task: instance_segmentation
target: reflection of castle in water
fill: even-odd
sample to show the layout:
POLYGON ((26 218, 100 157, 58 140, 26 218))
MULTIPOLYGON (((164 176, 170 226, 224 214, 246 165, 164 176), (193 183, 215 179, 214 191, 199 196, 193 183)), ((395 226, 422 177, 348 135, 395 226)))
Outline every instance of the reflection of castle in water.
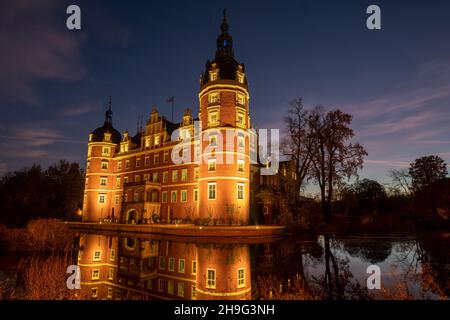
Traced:
POLYGON ((80 298, 85 299, 232 299, 251 299, 251 290, 250 250, 247 244, 207 244, 183 243, 160 239, 145 239, 121 237, 105 235, 83 234, 80 238, 80 247, 78 263, 81 269, 81 283, 80 298))

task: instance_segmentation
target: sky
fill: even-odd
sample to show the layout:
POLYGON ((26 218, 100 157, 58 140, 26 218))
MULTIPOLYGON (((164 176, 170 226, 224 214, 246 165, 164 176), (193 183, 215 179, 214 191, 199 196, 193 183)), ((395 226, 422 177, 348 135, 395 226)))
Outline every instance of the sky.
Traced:
POLYGON ((120 131, 135 132, 138 117, 148 119, 153 106, 170 119, 170 106, 165 100, 175 95, 175 119, 180 119, 185 107, 198 112, 199 77, 207 60, 213 58, 222 18, 222 9, 226 8, 236 59, 245 64, 251 94, 250 107, 252 122, 259 128, 282 128, 289 101, 302 96, 307 107, 322 105, 328 110, 338 108, 353 115, 352 127, 355 131, 355 140, 363 144, 368 152, 360 177, 389 182, 388 169, 407 167, 415 158, 435 153, 450 163, 450 34, 450 1, 366 1, 362 0, 330 1, 152 1, 2 0, 0 8, 0 174, 36 163, 47 166, 61 159, 78 162, 84 166, 89 132, 102 124, 109 99, 112 95, 113 124, 120 131), (71 3, 81 7, 81 30, 68 30, 66 26, 66 9, 71 3), (377 4, 381 10, 381 30, 367 30, 367 6, 377 4))

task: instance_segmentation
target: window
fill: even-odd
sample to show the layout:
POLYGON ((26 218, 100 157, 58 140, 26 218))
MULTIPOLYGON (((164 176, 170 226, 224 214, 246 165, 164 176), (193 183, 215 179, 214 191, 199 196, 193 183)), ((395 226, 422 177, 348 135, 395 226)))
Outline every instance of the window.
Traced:
POLYGON ((117 166, 118 170, 122 170, 122 161, 120 161, 122 160, 118 161, 117 166))
POLYGON ((163 183, 167 183, 168 181, 168 171, 164 171, 166 172, 163 172, 163 183))
POLYGON ((159 292, 163 292, 163 285, 164 287, 163 279, 158 279, 158 290, 159 292))
POLYGON ((197 202, 198 200, 198 189, 194 189, 194 202, 197 202))
POLYGON ((109 156, 110 152, 110 148, 108 147, 103 147, 102 150, 102 156, 109 156))
POLYGON ((188 172, 187 169, 182 169, 181 172, 181 181, 187 181, 188 176, 188 172))
POLYGON ((128 193, 124 193, 124 202, 128 202, 128 193))
POLYGON ((129 180, 128 176, 125 176, 124 179, 124 183, 128 183, 129 181, 129 180))
POLYGON ((187 190, 181 190, 181 202, 186 202, 187 200, 187 190))
POLYGON ((121 179, 122 178, 118 177, 116 179, 116 188, 120 188, 120 185, 121 179))
POLYGON ((93 298, 97 298, 98 296, 98 288, 92 288, 91 291, 91 297, 93 298))
POLYGON ((208 159, 208 171, 215 171, 216 169, 216 159, 208 159))
POLYGON ((240 136, 238 136, 238 147, 240 148, 244 148, 245 146, 245 141, 244 137, 240 136))
POLYGON ((199 178, 199 168, 197 167, 195 168, 194 169, 194 178, 197 179, 199 178))
POLYGON ((219 118, 218 111, 210 111, 208 114, 208 124, 211 125, 218 125, 219 123, 219 118))
POLYGON ((130 163, 129 159, 126 159, 125 164, 125 169, 129 169, 130 165, 130 163))
POLYGON ((238 282, 237 287, 240 288, 245 287, 245 268, 240 268, 238 269, 237 280, 238 282))
POLYGON ((180 297, 184 297, 185 291, 185 284, 183 282, 179 282, 178 285, 178 290, 177 295, 180 297))
POLYGON ((237 72, 237 78, 239 83, 244 83, 244 79, 245 77, 243 73, 239 72, 237 72))
POLYGON ((208 183, 208 198, 209 200, 213 200, 216 199, 216 183, 208 183))
POLYGON ((146 137, 145 142, 145 146, 146 148, 150 147, 150 137, 146 137))
POLYGON ((216 273, 215 269, 207 269, 207 279, 206 288, 213 289, 217 288, 216 287, 216 273))
POLYGON ((158 183, 158 172, 154 172, 152 176, 152 181, 156 183, 157 181, 158 183))
POLYGON ((139 175, 135 175, 135 182, 140 182, 140 180, 141 176, 139 175))
POLYGON ((219 92, 213 92, 208 95, 208 100, 210 104, 214 104, 219 102, 219 92))
POLYGON ((141 157, 139 156, 140 157, 136 157, 136 167, 140 167, 141 163, 141 157))
POLYGON ((172 191, 171 194, 171 201, 172 203, 176 203, 177 201, 177 191, 172 191))
POLYGON ((105 204, 106 202, 106 194, 99 194, 98 201, 99 204, 105 204))
POLYGON ((100 270, 98 269, 94 269, 93 271, 92 269, 92 274, 91 279, 94 280, 99 280, 100 278, 100 270))
POLYGON ((155 135, 154 140, 154 145, 156 145, 156 146, 160 144, 160 136, 159 135, 155 135))
POLYGON ((192 269, 191 271, 192 275, 196 275, 197 264, 196 260, 193 260, 192 263, 192 269))
POLYGON ((89 169, 90 169, 90 160, 87 160, 87 163, 86 168, 89 169))
POLYGON ((100 177, 100 185, 102 186, 106 186, 107 184, 107 177, 100 177))
POLYGON ((144 159, 145 159, 144 162, 144 163, 146 166, 149 165, 149 160, 150 158, 147 154, 144 159))
POLYGON ((170 280, 168 282, 168 286, 167 290, 168 294, 169 294, 173 295, 174 293, 174 281, 170 280))
POLYGON ((114 270, 113 268, 109 268, 108 276, 108 280, 113 280, 114 278, 114 270))
POLYGON ((217 137, 216 135, 212 135, 208 138, 210 138, 210 146, 217 146, 217 137))
POLYGON ((108 299, 112 299, 113 295, 113 289, 112 288, 108 288, 107 300, 108 299))
POLYGON ((192 299, 196 299, 196 287, 194 284, 191 289, 191 297, 192 299))
POLYGON ((149 174, 144 174, 143 177, 144 182, 145 181, 149 181, 149 174))
POLYGON ((101 165, 101 169, 105 170, 108 169, 108 164, 109 164, 107 160, 102 160, 101 165))
POLYGON ((101 251, 94 251, 93 256, 93 261, 101 261, 101 251))
POLYGON ((160 256, 159 259, 159 268, 160 270, 164 270, 165 268, 165 258, 164 256, 160 256))
POLYGON ((240 200, 244 199, 244 184, 242 183, 238 183, 237 186, 237 199, 241 199, 240 200))
POLYGON ((153 288, 153 283, 152 279, 148 279, 150 280, 147 280, 146 284, 146 288, 150 290, 154 289, 153 288))
POLYGON ((158 164, 159 162, 159 153, 155 153, 154 156, 154 164, 158 164))
POLYGON ((116 250, 112 249, 110 251, 110 261, 115 261, 115 251, 116 250))
POLYGON ((245 99, 244 95, 238 93, 236 96, 236 101, 238 105, 243 105, 241 106, 245 105, 245 99))
POLYGON ((185 260, 183 259, 179 259, 178 268, 178 272, 181 273, 185 273, 185 260))
POLYGON ((178 170, 173 170, 172 173, 172 182, 177 182, 178 180, 178 170))
POLYGON ((244 160, 238 160, 238 172, 244 172, 244 162, 245 164, 244 160))
POLYGON ((120 196, 119 195, 115 195, 115 205, 118 205, 120 201, 120 196))
POLYGON ((163 155, 163 162, 166 163, 168 162, 169 156, 169 152, 167 151, 165 151, 163 155))
POLYGON ((139 192, 134 192, 133 200, 136 202, 139 202, 140 199, 139 192))
POLYGON ((216 81, 217 79, 218 72, 216 71, 210 71, 210 81, 216 81))
POLYGON ((173 272, 175 269, 175 258, 171 257, 169 259, 168 270, 173 272))
POLYGON ((163 203, 167 203, 167 191, 163 191, 162 194, 162 201, 163 203))
POLYGON ((236 115, 236 121, 237 125, 244 126, 245 126, 245 114, 241 112, 238 112, 236 115))

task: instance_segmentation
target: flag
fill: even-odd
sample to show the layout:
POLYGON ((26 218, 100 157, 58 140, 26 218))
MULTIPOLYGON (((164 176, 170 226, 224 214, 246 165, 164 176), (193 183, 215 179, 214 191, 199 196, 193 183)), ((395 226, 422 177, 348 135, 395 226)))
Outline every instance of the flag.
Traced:
POLYGON ((175 97, 173 96, 169 98, 165 101, 168 103, 174 103, 175 97))

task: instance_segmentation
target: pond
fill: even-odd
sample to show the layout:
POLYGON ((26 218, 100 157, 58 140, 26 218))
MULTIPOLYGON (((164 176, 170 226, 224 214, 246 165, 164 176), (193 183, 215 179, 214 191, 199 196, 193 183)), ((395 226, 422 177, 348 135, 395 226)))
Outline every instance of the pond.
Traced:
MULTIPOLYGON (((213 239, 180 237, 170 238, 159 235, 138 235, 78 233, 74 236, 78 245, 72 259, 81 269, 81 289, 71 292, 71 298, 82 299, 281 299, 306 300, 313 299, 448 299, 450 295, 450 234, 400 234, 387 236, 367 235, 344 236, 329 234, 310 236, 291 236, 283 238, 263 238, 248 240, 213 239), (372 265, 378 266, 381 273, 381 289, 371 289, 367 288, 367 268, 372 265)), ((49 276, 65 284, 68 275, 49 276)), ((7 273, 5 264, 0 264, 0 275, 7 273)), ((7 266, 11 268, 11 259, 7 266)))

